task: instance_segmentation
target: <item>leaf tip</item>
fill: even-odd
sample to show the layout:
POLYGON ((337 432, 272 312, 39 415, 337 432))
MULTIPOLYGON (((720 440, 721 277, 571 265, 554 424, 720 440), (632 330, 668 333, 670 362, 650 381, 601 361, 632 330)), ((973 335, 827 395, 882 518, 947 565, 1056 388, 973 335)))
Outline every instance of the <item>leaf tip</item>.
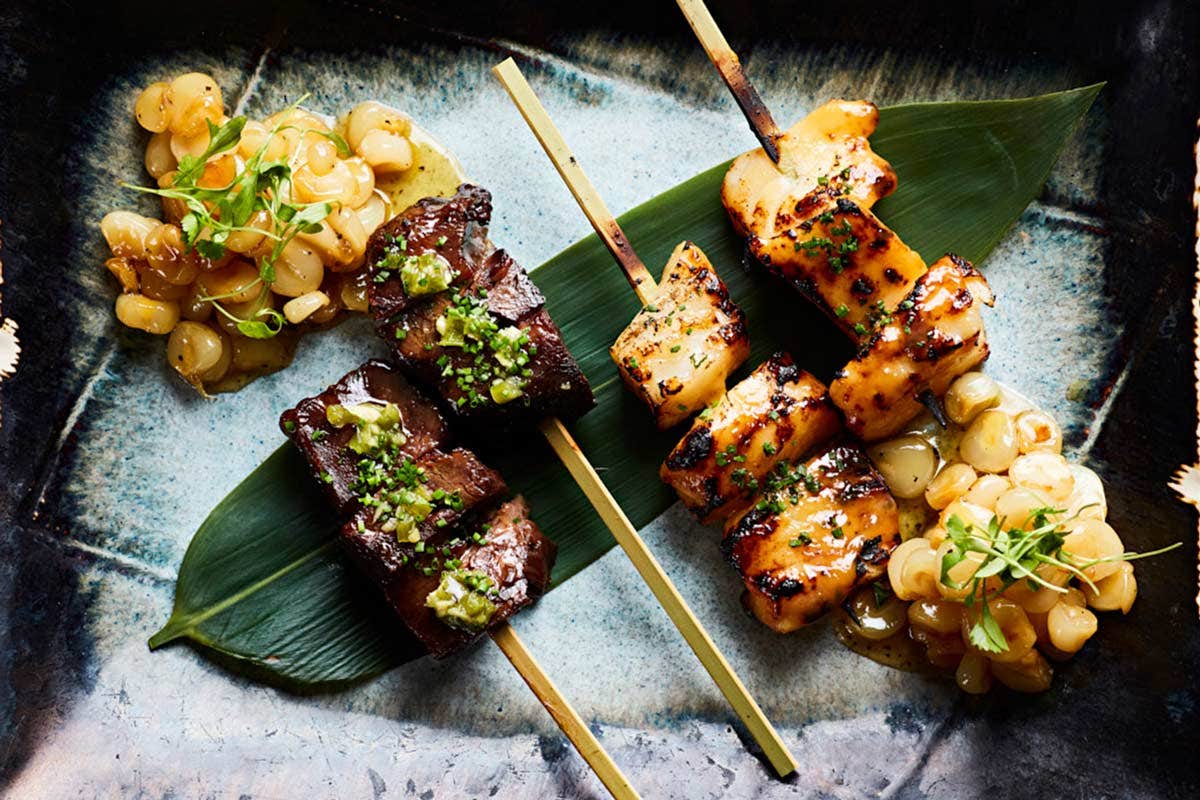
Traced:
POLYGON ((147 640, 148 650, 154 651, 176 639, 182 634, 182 631, 177 629, 173 624, 174 620, 169 620, 166 625, 147 640))

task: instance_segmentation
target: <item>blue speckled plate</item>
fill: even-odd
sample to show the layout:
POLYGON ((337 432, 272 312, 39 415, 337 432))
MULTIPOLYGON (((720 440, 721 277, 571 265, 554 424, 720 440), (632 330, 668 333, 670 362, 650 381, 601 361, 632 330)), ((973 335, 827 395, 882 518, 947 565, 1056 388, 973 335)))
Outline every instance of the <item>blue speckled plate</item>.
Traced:
MULTIPOLYGON (((313 107, 335 113, 369 97, 403 107, 449 147, 497 198, 493 237, 525 264, 537 264, 587 232, 587 225, 488 69, 514 52, 613 210, 623 210, 755 143, 672 4, 617 3, 581 8, 535 3, 460 3, 447 7, 288 4, 286 13, 217 2, 175 10, 126 3, 110 9, 45 0, 0 11, 0 198, 5 315, 18 320, 24 353, 17 377, 0 385, 0 789, 15 797, 578 797, 604 792, 497 650, 485 645, 443 664, 423 659, 349 691, 299 698, 238 679, 184 646, 149 655, 144 642, 169 614, 175 575, 190 535, 211 507, 277 444, 276 413, 379 350, 363 323, 305 341, 292 368, 208 403, 167 374, 160 340, 130 335, 114 323, 97 219, 131 200, 115 183, 140 175, 139 135, 129 113, 139 86, 186 69, 210 71, 241 109, 261 115, 309 91, 313 107)), ((742 741, 732 714, 622 554, 615 550, 516 621, 521 634, 645 797, 1089 797, 1190 798, 1200 795, 1200 642, 1194 597, 1195 519, 1164 487, 1175 466, 1195 460, 1189 302, 1192 286, 1190 193, 1200 31, 1192 4, 1163 0, 1136 8, 1046 8, 1032 1, 946 8, 935 5, 712 3, 779 120, 788 122, 831 95, 866 96, 883 105, 906 100, 1022 96, 1106 79, 1111 82, 1053 172, 1046 189, 983 266, 1000 300, 989 321, 995 352, 988 369, 1064 419, 1071 452, 1099 470, 1109 486, 1112 523, 1142 549, 1183 539, 1185 550, 1139 566, 1140 600, 1127 618, 1111 618, 1045 695, 964 699, 949 685, 884 668, 844 651, 824 625, 782 639, 742 615, 736 578, 716 556, 712 535, 673 509, 644 534, 802 762, 792 781, 776 781, 742 741)))

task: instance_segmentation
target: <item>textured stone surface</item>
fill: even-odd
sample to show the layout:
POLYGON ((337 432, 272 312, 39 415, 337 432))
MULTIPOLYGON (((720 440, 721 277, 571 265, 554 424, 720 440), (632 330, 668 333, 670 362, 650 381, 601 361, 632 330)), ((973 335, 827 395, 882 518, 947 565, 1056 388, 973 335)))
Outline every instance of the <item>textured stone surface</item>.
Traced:
MULTIPOLYGON (((115 182, 141 175, 130 107, 139 85, 190 67, 214 72, 229 97, 255 115, 312 92, 311 107, 334 113, 371 96, 403 107, 444 142, 497 198, 493 237, 524 263, 537 264, 587 232, 587 224, 488 69, 511 50, 526 56, 525 71, 613 210, 625 210, 754 142, 673 8, 643 16, 506 3, 491 18, 420 7, 380 12, 354 5, 294 9, 285 26, 261 9, 191 27, 128 8, 120 15, 31 3, 0 21, 4 141, 0 151, 6 314, 18 318, 26 351, 18 379, 2 386, 0 546, 0 789, 14 797, 588 797, 604 792, 497 650, 486 644, 447 663, 417 662, 344 692, 297 698, 232 676, 185 646, 149 655, 143 642, 168 615, 175 573, 192 532, 214 504, 279 443, 272 420, 284 408, 379 350, 365 325, 352 323, 304 343, 293 367, 209 404, 169 377, 160 341, 124 334, 113 321, 96 220, 109 208, 131 203, 115 182), (56 24, 71 35, 54 42, 43 35, 56 24)), ((798 777, 777 782, 740 739, 731 712, 620 552, 610 553, 516 621, 519 632, 645 797, 988 797, 1051 796, 1192 797, 1200 790, 1194 751, 1200 719, 1194 676, 1200 662, 1189 547, 1183 554, 1139 567, 1143 595, 1128 618, 1105 618, 1100 634, 1042 696, 964 700, 948 685, 888 670, 842 650, 824 625, 781 639, 743 616, 735 576, 716 558, 713 536, 673 508, 644 535, 802 762, 798 777)), ((929 98, 1019 96, 1109 78, 1114 80, 1050 177, 1047 188, 984 266, 998 294, 990 370, 1066 420, 1070 444, 1110 480, 1113 523, 1143 548, 1192 537, 1193 515, 1172 502, 1163 484, 1176 463, 1192 460, 1194 419, 1187 346, 1189 279, 1186 175, 1196 75, 1195 12, 1163 2, 1093 21, 1015 4, 975 20, 928 8, 880 21, 853 3, 836 19, 798 20, 778 8, 714 3, 781 122, 833 94, 866 95, 882 104, 929 98), (1085 404, 1067 399, 1069 385, 1083 385, 1085 404)))

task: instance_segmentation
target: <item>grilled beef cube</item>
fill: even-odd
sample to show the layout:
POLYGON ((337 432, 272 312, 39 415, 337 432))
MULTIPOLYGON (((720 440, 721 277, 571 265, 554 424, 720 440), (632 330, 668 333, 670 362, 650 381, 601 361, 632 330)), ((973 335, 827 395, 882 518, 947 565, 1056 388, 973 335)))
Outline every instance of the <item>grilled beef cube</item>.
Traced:
POLYGON ((827 395, 825 385, 793 363, 790 354, 777 353, 724 395, 713 408, 700 415, 660 468, 661 480, 673 487, 687 508, 706 524, 719 521, 751 501, 778 463, 793 461, 840 431, 840 420, 827 395))
POLYGON ((483 464, 468 450, 456 448, 448 453, 433 450, 418 459, 389 464, 385 456, 368 474, 376 475, 379 488, 364 497, 358 510, 344 530, 345 544, 366 571, 378 582, 387 575, 377 571, 380 564, 390 571, 392 566, 414 552, 416 543, 434 542, 443 539, 463 521, 488 508, 507 494, 507 486, 499 473, 483 464))
POLYGON ((689 242, 682 242, 673 252, 652 302, 643 309, 618 338, 609 352, 629 388, 649 406, 660 429, 670 428, 723 395, 727 376, 744 362, 750 352, 744 312, 731 300, 727 289, 700 248, 689 242))
POLYGON ((864 451, 855 444, 835 444, 802 465, 780 464, 757 503, 740 518, 730 519, 722 545, 722 553, 739 572, 744 583, 743 603, 759 620, 780 633, 792 632, 841 604, 857 588, 884 575, 890 553, 900 542, 897 506, 880 475, 873 468, 864 451))
MULTIPOLYGON (((407 258, 454 254, 456 277, 442 289, 395 300, 396 293, 405 293, 402 279, 377 259, 368 262, 373 277, 371 303, 379 334, 393 347, 401 364, 438 393, 451 413, 481 431, 511 430, 549 416, 576 418, 595 404, 589 384, 563 342, 561 334, 545 308, 545 299, 522 268, 504 251, 492 250, 485 237, 490 206, 485 190, 464 185, 453 200, 426 202, 392 220, 387 229, 405 236, 407 258), (447 235, 439 233, 438 215, 445 215, 447 235)), ((391 234, 378 231, 372 241, 372 252, 381 252, 391 234)))
POLYGON ((870 441, 891 437, 922 410, 921 394, 928 392, 940 397, 956 377, 977 367, 989 353, 980 306, 993 304, 993 295, 984 277, 967 261, 949 254, 934 264, 859 354, 838 373, 830 388, 831 397, 845 417, 847 427, 862 440, 870 441))
POLYGON ((920 255, 905 244, 870 211, 847 199, 827 200, 790 230, 768 239, 754 237, 749 242, 750 252, 774 274, 788 282, 814 303, 859 344, 863 343, 909 293, 926 268, 920 255))
POLYGON ((450 285, 454 287, 470 286, 476 270, 492 249, 486 234, 492 211, 490 192, 464 183, 452 198, 427 198, 419 201, 400 215, 382 225, 371 237, 366 248, 365 261, 372 269, 372 281, 369 285, 369 305, 371 314, 377 319, 385 319, 403 311, 422 297, 410 298, 404 287, 401 265, 409 255, 415 258, 424 255, 443 258, 452 274, 450 285))
MULTIPOLYGON (((351 543, 351 548, 360 564, 377 573, 380 564, 386 564, 386 575, 376 579, 383 588, 386 599, 398 616, 436 658, 444 658, 467 645, 485 630, 501 624, 523 608, 534 603, 547 589, 557 548, 528 517, 529 509, 523 498, 518 497, 495 510, 480 528, 478 542, 469 536, 453 536, 420 554, 408 554, 396 546, 395 537, 381 537, 378 547, 365 548, 351 543), (484 593, 493 610, 480 628, 450 624, 430 606, 430 596, 446 585, 445 580, 461 591, 467 588, 464 582, 478 584, 481 575, 491 584, 484 593)), ((353 521, 343 530, 343 540, 353 540, 360 536, 353 521)))
POLYGON ((776 165, 761 148, 736 157, 726 174, 722 189, 722 201, 740 235, 768 240, 793 228, 831 200, 847 199, 866 209, 895 189, 896 177, 889 164, 871 150, 868 139, 878 125, 878 110, 873 104, 861 101, 833 100, 816 109, 783 134, 777 143, 781 160, 776 165))
POLYGON ((348 447, 357 430, 354 425, 333 426, 326 415, 331 405, 354 406, 366 403, 383 405, 394 404, 399 410, 399 428, 405 440, 397 449, 401 455, 415 459, 435 448, 444 446, 451 437, 445 421, 432 403, 406 381, 395 368, 383 362, 373 360, 350 372, 319 395, 305 399, 281 415, 280 424, 282 430, 301 451, 333 506, 341 513, 348 513, 356 507, 357 500, 351 488, 355 481, 361 455, 348 447))
POLYGON ((475 287, 454 294, 444 293, 402 315, 379 324, 380 335, 393 346, 397 359, 424 383, 434 387, 452 413, 480 430, 514 429, 549 416, 575 418, 590 409, 594 401, 588 381, 564 345, 559 332, 544 307, 544 297, 522 269, 503 251, 495 251, 478 273, 475 287), (518 395, 497 403, 505 395, 492 387, 499 381, 505 390, 505 371, 489 346, 463 337, 465 346, 441 344, 446 338, 438 323, 455 315, 502 330, 510 329, 524 338, 517 348, 528 356, 518 395))

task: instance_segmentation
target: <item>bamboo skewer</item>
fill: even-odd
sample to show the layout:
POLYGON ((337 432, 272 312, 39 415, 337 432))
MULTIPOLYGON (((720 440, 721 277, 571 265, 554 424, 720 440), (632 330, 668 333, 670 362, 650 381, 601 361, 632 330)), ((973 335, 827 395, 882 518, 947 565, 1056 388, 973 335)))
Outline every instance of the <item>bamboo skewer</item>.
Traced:
POLYGON ((582 719, 543 670, 509 624, 505 623, 491 631, 492 638, 570 741, 616 800, 641 800, 627 779, 582 719))
MULTIPOLYGON (((541 423, 542 432, 599 514, 664 609, 763 751, 767 759, 781 777, 796 771, 796 762, 779 735, 680 594, 561 422, 555 418, 541 423)), ((607 231, 618 246, 608 245, 643 304, 651 302, 655 283, 605 206, 514 61, 510 58, 493 68, 493 72, 505 87, 601 238, 608 242, 607 231)))
POLYGON ((650 304, 658 285, 627 239, 595 188, 571 153, 565 141, 521 74, 515 62, 510 58, 493 68, 493 72, 505 87, 529 126, 598 235, 621 266, 629 283, 643 304, 650 304))
POLYGON ((746 75, 738 57, 728 43, 702 0, 677 0, 677 4, 714 65, 730 90, 763 148, 773 162, 779 163, 777 141, 782 134, 771 113, 746 75))

